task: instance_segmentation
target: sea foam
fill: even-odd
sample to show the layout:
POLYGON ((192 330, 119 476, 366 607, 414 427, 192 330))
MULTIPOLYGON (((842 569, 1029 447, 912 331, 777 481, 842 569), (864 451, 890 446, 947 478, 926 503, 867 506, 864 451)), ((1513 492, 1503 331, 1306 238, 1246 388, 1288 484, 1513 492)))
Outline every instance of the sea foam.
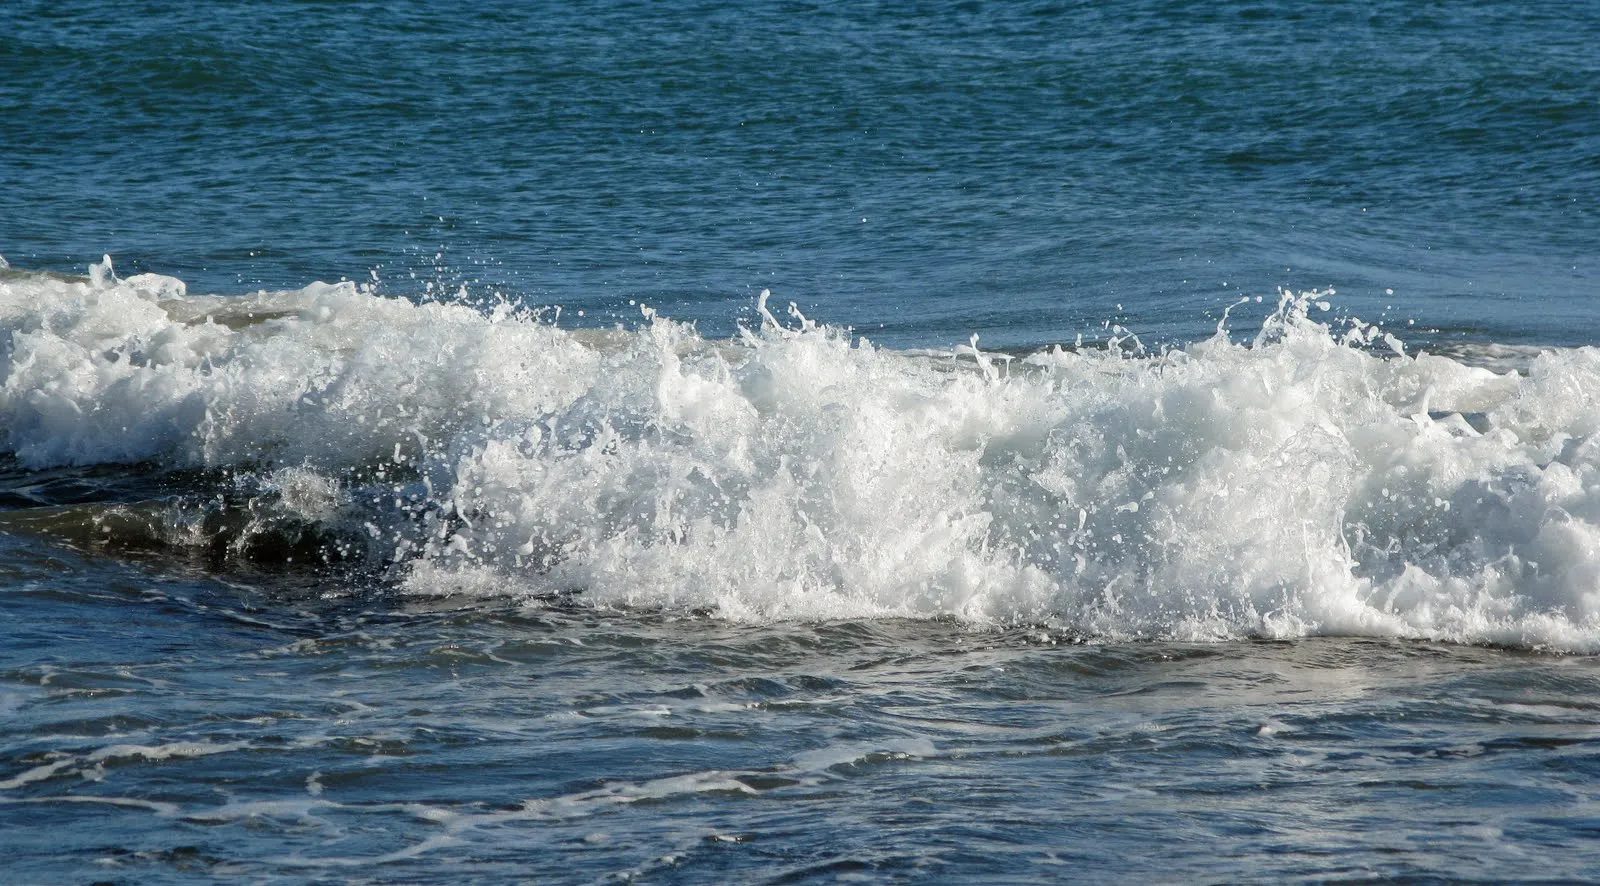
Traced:
POLYGON ((726 342, 647 312, 635 329, 566 330, 523 310, 405 301, 347 283, 241 297, 189 296, 180 280, 150 275, 117 279, 107 259, 82 280, 13 272, 0 279, 0 445, 26 467, 144 462, 247 473, 282 512, 359 540, 363 556, 406 591, 583 600, 587 605, 702 610, 741 620, 951 616, 979 623, 1040 623, 1085 637, 1209 639, 1333 634, 1413 637, 1575 650, 1600 648, 1600 350, 1549 349, 1496 372, 1463 358, 1419 353, 1361 323, 1325 321, 1324 293, 1288 295, 1249 341, 1226 334, 1156 354, 1125 346, 1047 350, 1014 362, 993 359, 973 345, 944 355, 888 351, 848 332, 760 308, 761 324, 726 342))

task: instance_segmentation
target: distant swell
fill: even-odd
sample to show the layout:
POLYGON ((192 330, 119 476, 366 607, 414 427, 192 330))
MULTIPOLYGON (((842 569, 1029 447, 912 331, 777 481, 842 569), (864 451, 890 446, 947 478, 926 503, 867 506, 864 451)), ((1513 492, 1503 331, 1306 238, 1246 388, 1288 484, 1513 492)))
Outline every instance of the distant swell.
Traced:
POLYGON ((68 513, 14 507, 6 525, 49 532, 126 534, 238 552, 332 550, 410 591, 534 598, 568 594, 596 606, 709 609, 738 620, 953 616, 976 622, 1049 624, 1087 637, 1212 639, 1320 634, 1395 636, 1574 650, 1600 649, 1600 350, 1548 350, 1497 373, 1470 359, 1417 354, 1363 325, 1320 323, 1319 294, 1288 297, 1248 343, 1218 337, 1154 355, 1128 338, 1105 349, 1053 350, 1012 362, 970 347, 946 356, 894 352, 792 314, 722 342, 649 312, 636 330, 564 330, 526 312, 390 299, 348 284, 233 298, 189 296, 180 280, 149 275, 117 280, 107 261, 84 280, 9 270, 0 279, 0 444, 22 468, 153 463, 165 470, 194 469, 209 487, 174 503, 120 502, 68 513))

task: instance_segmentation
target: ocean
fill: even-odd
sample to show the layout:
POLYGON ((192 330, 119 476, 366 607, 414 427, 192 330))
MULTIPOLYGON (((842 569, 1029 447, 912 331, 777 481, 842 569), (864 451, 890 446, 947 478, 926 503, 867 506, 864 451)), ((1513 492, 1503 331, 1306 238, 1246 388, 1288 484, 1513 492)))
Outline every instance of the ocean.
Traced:
POLYGON ((225 4, 14 0, 0 8, 0 883, 583 883, 1593 881, 1600 858, 1600 5, 1584 3, 812 2, 375 3, 262 0, 225 4))

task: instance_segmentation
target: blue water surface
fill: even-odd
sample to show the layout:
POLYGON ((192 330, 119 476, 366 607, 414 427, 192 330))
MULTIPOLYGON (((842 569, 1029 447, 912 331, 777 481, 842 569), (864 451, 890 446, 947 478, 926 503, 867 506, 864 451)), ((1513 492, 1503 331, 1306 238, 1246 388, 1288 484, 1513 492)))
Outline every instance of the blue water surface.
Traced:
POLYGON ((0 12, 8 38, 0 49, 0 248, 13 263, 75 271, 108 252, 130 270, 157 270, 218 293, 378 274, 391 291, 415 296, 427 282, 501 287, 525 303, 585 308, 588 322, 612 322, 635 298, 724 334, 760 288, 893 344, 947 344, 977 333, 997 347, 1066 341, 1113 318, 1142 333, 1193 339, 1233 294, 1334 286, 1361 317, 1405 319, 1467 339, 1572 344, 1592 342, 1600 162, 1600 10, 1591 4, 999 3, 481 4, 262 2, 223 4, 16 3, 0 12))
MULTIPOLYGON (((175 275, 195 294, 234 295, 350 279, 393 297, 562 307, 562 327, 640 323, 639 302, 721 339, 754 322, 757 293, 895 348, 944 348, 970 340, 1019 353, 1130 328, 1150 344, 1201 340, 1239 297, 1267 296, 1232 314, 1243 329, 1274 305, 1276 289, 1336 288, 1335 310, 1385 324, 1412 345, 1600 345, 1600 4, 1592 2, 895 2, 426 2, 9 0, 0 6, 0 253, 13 268, 76 274, 109 253, 118 272, 175 275)), ((1600 717, 1595 658, 1387 638, 1114 642, 1054 626, 909 619, 736 622, 709 611, 597 609, 572 600, 411 598, 380 574, 305 563, 321 537, 301 526, 241 550, 160 543, 155 529, 110 537, 105 514, 126 507, 181 529, 200 506, 250 516, 253 478, 146 463, 29 467, 0 451, 0 882, 366 882, 1181 882, 1589 880, 1600 863, 1600 717)))

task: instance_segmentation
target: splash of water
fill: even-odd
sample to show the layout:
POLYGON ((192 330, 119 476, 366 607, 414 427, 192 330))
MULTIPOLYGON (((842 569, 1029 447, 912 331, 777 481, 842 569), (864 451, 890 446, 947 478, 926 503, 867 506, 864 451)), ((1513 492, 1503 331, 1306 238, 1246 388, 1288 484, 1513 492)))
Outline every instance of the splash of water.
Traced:
POLYGON ((1600 404, 1600 351, 1546 350, 1515 371, 1495 372, 1467 360, 1417 353, 1373 327, 1319 321, 1329 293, 1288 294, 1249 342, 1218 335, 1186 347, 1149 354, 1130 333, 1098 349, 1053 349, 1010 363, 971 344, 946 355, 897 353, 791 312, 781 322, 761 299, 758 327, 721 342, 648 311, 636 330, 568 330, 504 304, 488 309, 386 298, 352 283, 229 299, 188 295, 181 281, 147 274, 118 280, 107 258, 84 280, 13 273, 0 281, 0 444, 26 467, 143 462, 232 471, 279 514, 325 529, 410 592, 529 597, 577 594, 593 605, 706 609, 743 620, 902 616, 1052 624, 1087 636, 1209 638, 1355 633, 1575 649, 1600 648, 1600 404))

